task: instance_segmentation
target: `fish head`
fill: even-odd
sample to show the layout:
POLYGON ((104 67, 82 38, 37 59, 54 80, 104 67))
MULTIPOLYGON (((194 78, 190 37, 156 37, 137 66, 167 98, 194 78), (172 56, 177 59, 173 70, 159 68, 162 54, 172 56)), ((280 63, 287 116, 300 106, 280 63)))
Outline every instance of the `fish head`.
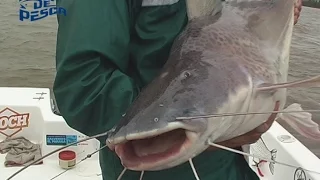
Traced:
POLYGON ((131 105, 122 119, 115 127, 106 141, 110 149, 114 150, 120 159, 124 167, 131 170, 142 171, 153 171, 167 169, 187 161, 202 152, 209 147, 207 140, 212 136, 212 132, 216 131, 216 139, 223 133, 223 129, 229 126, 226 122, 224 117, 216 117, 214 121, 206 118, 181 119, 177 120, 178 117, 193 117, 198 115, 214 113, 221 113, 229 110, 234 111, 244 108, 243 103, 247 99, 250 87, 247 75, 242 68, 231 62, 219 65, 218 61, 223 61, 224 59, 217 60, 217 64, 212 64, 210 57, 212 54, 194 50, 188 52, 188 41, 186 36, 190 36, 189 32, 185 32, 176 42, 168 62, 164 67, 162 72, 148 85, 143 89, 131 105))
MULTIPOLYGON (((201 64, 195 65, 194 62, 197 58, 200 58, 200 54, 196 52, 191 52, 182 57, 179 57, 179 52, 173 52, 171 58, 168 62, 179 62, 176 64, 166 64, 159 76, 154 79, 150 84, 143 89, 128 110, 125 115, 107 139, 110 149, 114 149, 125 167, 132 170, 154 170, 170 168, 172 163, 186 154, 190 147, 194 145, 201 136, 207 131, 208 125, 208 120, 203 118, 188 120, 176 120, 177 117, 188 117, 203 113, 205 109, 204 105, 208 99, 206 97, 208 93, 205 89, 201 88, 207 82, 208 72, 208 68, 206 64, 201 64), (174 58, 181 58, 181 61, 175 61, 174 58)), ((203 141, 202 148, 206 145, 203 141)))

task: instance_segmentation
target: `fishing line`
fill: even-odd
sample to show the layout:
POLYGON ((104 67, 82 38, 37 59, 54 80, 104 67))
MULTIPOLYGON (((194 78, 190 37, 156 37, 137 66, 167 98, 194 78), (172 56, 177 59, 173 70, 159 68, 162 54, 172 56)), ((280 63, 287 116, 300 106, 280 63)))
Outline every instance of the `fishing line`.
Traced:
POLYGON ((268 162, 280 164, 286 166, 291 167, 297 169, 295 168, 300 168, 305 171, 317 174, 320 174, 320 172, 312 171, 314 170, 309 170, 296 166, 291 165, 286 163, 279 162, 271 159, 271 158, 266 157, 262 157, 258 155, 254 155, 247 153, 234 149, 214 143, 209 140, 207 141, 208 145, 216 147, 222 149, 239 154, 246 156, 249 156, 255 158, 259 158, 257 159, 268 161, 268 162))
MULTIPOLYGON (((218 114, 202 115, 190 117, 177 117, 176 120, 184 120, 202 118, 218 117, 229 116, 245 115, 254 114, 261 114, 280 113, 284 113, 311 112, 320 112, 320 110, 304 110, 302 111, 276 111, 262 112, 258 112, 238 113, 232 113, 218 114)), ((107 135, 113 131, 111 130, 106 132, 89 137, 85 138, 73 143, 71 143, 67 145, 57 149, 45 155, 29 164, 25 166, 10 176, 10 177, 6 179, 9 180, 16 176, 16 175, 20 173, 24 170, 33 165, 37 163, 51 155, 57 152, 66 148, 77 144, 82 142, 90 140, 96 138, 104 136, 109 136, 107 135)), ((124 173, 126 169, 127 168, 125 168, 122 173, 124 173)), ((123 174, 120 174, 119 178, 120 177, 121 178, 123 174)))
POLYGON ((302 111, 277 111, 261 112, 256 112, 240 113, 233 113, 217 114, 201 115, 197 116, 187 117, 177 117, 176 120, 186 120, 202 118, 218 117, 229 116, 234 116, 243 115, 258 114, 262 114, 279 113, 291 113, 308 112, 320 112, 320 110, 304 110, 302 111))
POLYGON ((309 99, 312 103, 318 106, 320 105, 320 103, 306 95, 302 94, 300 94, 298 95, 303 96, 303 98, 309 99))
POLYGON ((14 177, 18 174, 22 172, 24 170, 32 165, 36 164, 37 163, 51 155, 57 152, 66 148, 77 144, 82 142, 90 140, 96 138, 104 136, 106 136, 112 131, 108 131, 106 132, 89 137, 85 138, 73 143, 71 143, 67 145, 50 152, 50 153, 47 154, 38 159, 27 165, 22 168, 13 174, 8 178, 6 179, 8 180, 12 179, 14 177))
MULTIPOLYGON (((106 146, 108 145, 105 145, 103 146, 99 149, 89 154, 84 158, 80 160, 80 161, 76 163, 76 165, 79 164, 85 160, 92 157, 94 154, 98 152, 104 148, 108 147, 106 146)), ((70 170, 71 169, 66 169, 66 170, 62 172, 50 179, 51 180, 52 180, 60 176, 70 170)))
POLYGON ((196 179, 196 180, 200 180, 200 179, 197 173, 191 158, 189 159, 189 163, 191 167, 193 172, 196 179))
POLYGON ((118 177, 117 180, 121 180, 121 179, 126 171, 128 169, 124 168, 118 177))

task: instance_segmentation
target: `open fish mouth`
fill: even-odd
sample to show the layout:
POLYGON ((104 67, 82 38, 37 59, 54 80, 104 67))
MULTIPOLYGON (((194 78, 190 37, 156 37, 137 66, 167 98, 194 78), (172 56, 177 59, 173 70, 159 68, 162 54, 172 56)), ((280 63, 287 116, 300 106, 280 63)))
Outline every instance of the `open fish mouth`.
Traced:
POLYGON ((179 159, 179 157, 183 156, 192 145, 198 138, 198 133, 187 130, 180 128, 169 131, 151 136, 138 138, 121 142, 115 145, 110 145, 109 148, 114 149, 117 155, 121 160, 123 166, 128 169, 133 170, 140 171, 144 171, 149 170, 149 171, 169 168, 171 162, 179 159))

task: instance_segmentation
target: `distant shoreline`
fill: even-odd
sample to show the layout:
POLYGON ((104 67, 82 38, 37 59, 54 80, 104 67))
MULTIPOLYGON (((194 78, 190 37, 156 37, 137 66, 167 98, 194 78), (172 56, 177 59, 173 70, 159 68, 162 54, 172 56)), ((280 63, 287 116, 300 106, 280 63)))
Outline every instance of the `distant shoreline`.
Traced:
POLYGON ((312 1, 303 1, 302 4, 303 6, 315 8, 320 8, 320 2, 312 1))

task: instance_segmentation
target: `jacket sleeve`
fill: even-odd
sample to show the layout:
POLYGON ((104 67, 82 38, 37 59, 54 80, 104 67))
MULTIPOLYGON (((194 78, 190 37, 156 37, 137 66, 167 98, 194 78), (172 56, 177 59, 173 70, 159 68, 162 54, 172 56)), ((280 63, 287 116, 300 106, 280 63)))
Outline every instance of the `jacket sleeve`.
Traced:
POLYGON ((112 128, 136 96, 139 90, 133 79, 126 75, 126 71, 129 65, 128 47, 130 35, 129 30, 129 16, 126 1, 122 0, 95 0, 94 3, 88 0, 59 0, 56 5, 66 9, 66 16, 58 15, 58 28, 56 54, 56 69, 57 71, 53 87, 56 102, 61 114, 69 126, 89 136, 104 132, 112 128))

